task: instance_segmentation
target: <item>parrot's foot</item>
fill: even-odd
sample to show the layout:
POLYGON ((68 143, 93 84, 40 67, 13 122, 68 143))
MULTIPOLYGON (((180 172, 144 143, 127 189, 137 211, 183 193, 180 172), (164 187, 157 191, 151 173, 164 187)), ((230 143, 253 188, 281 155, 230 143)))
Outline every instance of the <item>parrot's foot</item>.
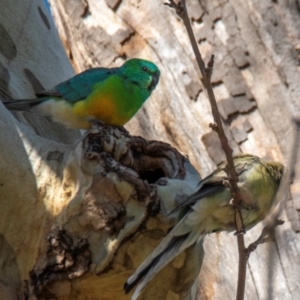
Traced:
POLYGON ((244 229, 240 230, 242 231, 235 231, 234 235, 239 236, 237 235, 242 235, 246 234, 246 230, 244 229))
MULTIPOLYGON (((238 205, 241 209, 249 211, 253 210, 257 210, 260 208, 256 205, 251 204, 247 204, 242 201, 240 204, 241 205, 238 205)), ((231 206, 235 206, 234 201, 234 200, 232 197, 230 201, 229 202, 229 203, 231 206)))

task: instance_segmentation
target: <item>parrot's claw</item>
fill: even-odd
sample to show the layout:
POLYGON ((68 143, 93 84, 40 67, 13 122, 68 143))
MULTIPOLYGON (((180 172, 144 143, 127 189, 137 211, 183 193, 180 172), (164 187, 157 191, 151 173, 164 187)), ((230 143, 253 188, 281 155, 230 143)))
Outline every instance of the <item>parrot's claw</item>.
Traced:
POLYGON ((235 204, 234 203, 234 199, 232 197, 229 202, 229 205, 234 206, 235 204))

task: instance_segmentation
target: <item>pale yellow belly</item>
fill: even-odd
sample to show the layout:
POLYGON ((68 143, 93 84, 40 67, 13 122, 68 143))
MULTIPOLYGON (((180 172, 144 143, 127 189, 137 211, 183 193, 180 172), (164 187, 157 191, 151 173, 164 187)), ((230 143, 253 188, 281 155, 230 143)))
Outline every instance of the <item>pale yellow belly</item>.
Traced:
POLYGON ((61 100, 56 100, 52 99, 42 103, 34 108, 36 111, 45 116, 49 116, 54 120, 52 121, 58 122, 63 124, 69 128, 88 129, 91 127, 91 123, 88 121, 88 117, 79 115, 74 112, 72 105, 65 101, 61 100))

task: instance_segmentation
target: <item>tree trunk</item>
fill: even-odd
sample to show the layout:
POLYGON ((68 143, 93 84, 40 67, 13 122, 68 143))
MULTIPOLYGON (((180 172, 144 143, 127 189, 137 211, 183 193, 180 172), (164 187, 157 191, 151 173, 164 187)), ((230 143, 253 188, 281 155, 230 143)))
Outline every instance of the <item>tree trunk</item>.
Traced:
MULTIPOLYGON (((175 221, 164 216, 174 206, 176 196, 193 192, 199 177, 188 162, 174 149, 164 143, 148 142, 125 132, 109 128, 95 129, 77 148, 64 144, 73 142, 78 138, 78 134, 31 113, 17 114, 22 124, 13 119, 8 111, 1 107, 0 142, 2 153, 0 162, 1 182, 0 188, 1 218, 0 299, 129 299, 122 287, 128 277, 166 234, 175 221), (92 147, 105 137, 111 142, 96 151, 92 147), (132 161, 132 152, 140 151, 147 159, 132 161), (147 171, 149 165, 159 166, 154 176, 147 171), (118 149, 127 153, 122 161, 118 149), (116 145, 115 151, 110 150, 110 143, 116 145)), ((224 157, 216 135, 207 125, 213 121, 209 105, 184 26, 173 10, 163 5, 163 1, 99 0, 50 0, 51 8, 59 33, 76 72, 95 66, 119 66, 126 58, 137 57, 149 59, 158 65, 162 74, 160 82, 150 99, 139 112, 126 126, 130 133, 149 139, 167 142, 189 157, 192 165, 205 177, 224 157)), ((299 5, 297 1, 270 2, 250 0, 210 1, 186 0, 199 46, 206 62, 214 53, 215 61, 212 79, 216 96, 229 139, 234 153, 245 152, 286 163, 293 134, 291 117, 299 111, 299 16, 299 5)), ((0 84, 1 98, 31 98, 33 91, 50 88, 74 74, 61 46, 49 14, 41 1, 18 1, 0 0, 0 84)), ((292 231, 291 223, 287 222, 277 230, 275 243, 260 246, 249 260, 246 287, 246 299, 267 299, 269 285, 274 299, 296 299, 300 296, 299 279, 299 236, 292 231), (272 252, 272 284, 268 283, 269 269, 268 260, 270 248, 272 252)), ((199 299, 235 299, 238 258, 235 236, 221 233, 208 236, 205 241, 205 257, 200 275, 199 299)), ((201 264, 201 244, 181 254, 148 285, 141 299, 194 299, 196 288, 193 284, 201 264)), ((291 188, 293 199, 288 202, 288 211, 293 217, 294 228, 298 230, 299 218, 293 207, 299 200, 299 174, 291 188)), ((258 225, 245 235, 247 245, 260 234, 262 226, 258 225)))
MULTIPOLYGON (((45 233, 54 217, 62 208, 57 202, 52 202, 56 186, 61 186, 55 172, 62 173, 60 162, 66 159, 66 154, 70 147, 59 143, 59 141, 74 142, 79 136, 78 132, 71 130, 66 130, 60 125, 53 125, 48 121, 31 113, 18 114, 18 118, 24 123, 31 126, 32 130, 15 120, 9 112, 0 103, 0 146, 1 150, 0 167, 0 230, 1 234, 0 253, 0 299, 24 299, 28 296, 30 287, 29 273, 35 263, 40 251, 39 246, 44 243, 45 233), (49 158, 44 162, 42 158, 49 158), (40 136, 35 135, 35 130, 40 136), (41 138, 46 136, 50 139, 41 138)), ((33 91, 49 88, 73 75, 74 73, 59 39, 56 29, 50 14, 42 1, 8 1, 0 0, 0 99, 21 98, 28 98, 33 96, 33 91)))
MULTIPOLYGON (((122 287, 132 268, 142 261, 148 250, 135 254, 135 261, 128 259, 137 249, 150 241, 154 247, 174 223, 174 218, 166 217, 166 213, 175 207, 175 200, 194 191, 200 178, 198 174, 185 157, 166 143, 146 140, 141 137, 133 137, 124 129, 97 125, 82 139, 78 131, 66 129, 62 126, 33 113, 17 113, 15 118, 1 105, 1 127, 0 144, 2 150, 0 164, 1 179, 0 258, 0 299, 82 299, 83 295, 113 299, 126 299, 122 287), (138 228, 143 228, 143 234, 135 237, 138 228), (132 248, 132 239, 136 239, 132 248)), ((51 87, 72 76, 73 72, 48 11, 41 1, 14 2, 2 0, 0 17, 1 43, 1 100, 34 97, 33 93, 51 87)), ((191 277, 187 285, 193 285, 195 277, 191 277)), ((199 272, 200 264, 190 266, 199 272)))

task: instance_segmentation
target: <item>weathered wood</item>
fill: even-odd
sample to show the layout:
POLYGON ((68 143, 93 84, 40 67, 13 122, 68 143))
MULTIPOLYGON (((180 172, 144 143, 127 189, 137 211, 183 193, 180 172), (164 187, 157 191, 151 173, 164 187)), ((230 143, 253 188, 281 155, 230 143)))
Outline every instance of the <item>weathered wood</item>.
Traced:
MULTIPOLYGON (((106 206, 110 197, 119 199, 115 193, 106 192, 99 203, 101 187, 118 187, 119 193, 124 187, 114 175, 109 181, 99 178, 93 190, 87 191, 93 180, 76 165, 81 154, 70 154, 70 147, 52 141, 74 141, 77 135, 31 114, 17 114, 21 121, 29 125, 40 135, 50 140, 39 138, 22 125, 18 125, 4 108, 0 111, 2 124, 0 132, 1 158, 1 178, 7 178, 0 187, 1 216, 0 221, 1 235, 0 299, 16 299, 16 294, 63 299, 130 299, 123 294, 122 287, 127 278, 166 233, 171 225, 166 219, 149 218, 146 229, 124 244, 110 240, 105 249, 101 245, 108 233, 118 230, 124 216, 116 221, 115 215, 123 211, 118 204, 106 206), (63 268, 64 275, 77 273, 78 277, 70 281, 62 276, 44 286, 29 276, 29 270, 39 277, 50 263, 45 250, 58 260, 68 256, 71 243, 83 259, 90 259, 85 250, 85 240, 74 239, 79 236, 84 239, 88 234, 92 252, 92 264, 87 273, 83 262, 75 272, 63 268), (49 224, 57 224, 61 224, 52 231, 49 224), (103 269, 112 260, 112 269, 103 269), (106 223, 108 214, 113 219, 112 223, 106 223), (68 239, 64 249, 59 242, 68 239), (34 291, 30 283, 42 289, 34 291), (76 215, 82 204, 82 210, 76 220, 76 215), (76 190, 78 177, 81 189, 76 190), (111 260, 117 246, 117 255, 111 260), (62 248, 65 256, 58 255, 62 248), (45 235, 50 232, 49 239, 45 240, 45 235)), ((163 5, 163 1, 105 0, 50 0, 52 11, 62 40, 76 72, 94 66, 118 66, 128 57, 146 58, 156 63, 162 72, 160 83, 148 102, 126 126, 130 133, 150 139, 168 142, 188 156, 192 163, 204 177, 223 159, 218 142, 208 125, 212 120, 210 109, 183 25, 173 11, 163 5)), ((229 138, 235 153, 243 151, 271 159, 286 162, 292 135, 291 116, 299 111, 299 6, 297 1, 270 2, 254 0, 205 1, 187 0, 200 49, 206 61, 215 53, 215 63, 213 77, 214 88, 229 138)), ((9 1, 2 0, 0 14, 0 85, 1 97, 25 98, 33 96, 33 90, 48 88, 71 76, 73 72, 63 52, 45 7, 38 1, 18 1, 18 5, 9 1)), ((204 299, 231 299, 235 297, 237 269, 236 239, 231 233, 207 236, 204 246, 206 253, 200 276, 199 298, 204 299)), ((297 299, 300 294, 299 281, 299 236, 292 231, 290 223, 286 223, 276 230, 276 244, 272 243, 274 282, 271 286, 274 299, 297 299)), ((200 266, 196 247, 180 255, 149 286, 143 299, 191 299, 194 292, 187 294, 200 266)), ((250 257, 246 288, 246 299, 265 299, 270 286, 268 282, 268 245, 262 245, 250 257)), ((299 174, 292 186, 293 199, 288 204, 295 226, 299 224, 298 213, 293 210, 293 203, 299 203, 299 174)), ((166 198, 175 187, 180 188, 181 180, 161 182, 162 187, 167 183, 166 198)), ((261 225, 246 234, 246 242, 250 243, 260 234, 261 225)), ((133 203, 129 210, 144 218, 145 208, 133 203)), ((186 185, 182 194, 189 193, 186 185)), ((95 166, 87 164, 87 171, 95 166)))
MULTIPOLYGON (((97 126, 82 142, 73 143, 80 136, 78 131, 66 129, 34 113, 17 113, 16 118, 0 103, 0 144, 1 148, 0 171, 0 298, 5 300, 16 299, 63 299, 80 296, 87 289, 87 295, 98 297, 105 287, 110 299, 126 298, 121 287, 132 267, 144 258, 144 252, 136 254, 135 249, 143 246, 146 241, 155 246, 173 224, 175 218, 166 216, 180 198, 194 191, 200 176, 185 158, 168 144, 156 141, 147 141, 141 137, 133 137, 124 129, 97 126), (140 226, 145 229, 130 251, 131 238, 140 226), (159 177, 170 177, 163 180, 157 181, 159 177), (76 282, 76 289, 71 288, 76 282)), ((1 76, 0 85, 1 99, 34 97, 34 91, 49 88, 73 75, 73 71, 62 46, 50 15, 42 1, 3 1, 1 2, 0 23, 0 54, 1 76)), ((189 266, 198 272, 200 264, 189 266)), ((192 285, 196 277, 191 277, 188 284, 192 285)))
MULTIPOLYGON (((187 4, 201 52, 207 62, 211 54, 215 54, 215 63, 213 77, 214 88, 231 143, 236 154, 241 151, 256 154, 265 158, 287 162, 292 134, 291 116, 299 111, 299 41, 299 15, 298 2, 265 2, 253 0, 245 1, 236 0, 226 1, 203 1, 189 0, 187 4)), ((116 65, 125 58, 135 56, 147 58, 155 62, 162 71, 161 81, 156 91, 136 117, 126 125, 130 131, 148 138, 167 141, 189 156, 191 161, 203 175, 208 174, 223 158, 218 141, 207 125, 212 121, 209 107, 183 24, 176 16, 174 12, 163 5, 162 1, 91 1, 85 1, 85 15, 70 7, 70 1, 63 1, 59 7, 51 0, 52 10, 63 37, 67 40, 66 44, 74 65, 87 68, 92 60, 95 65, 116 65), (83 46, 80 53, 76 49, 78 44, 83 46), (79 38, 67 38, 72 34, 79 38)), ((203 299, 215 299, 234 298, 237 268, 234 236, 221 234, 208 237, 205 244, 207 252, 200 276, 200 293, 203 299)), ((276 271, 281 277, 281 285, 274 284, 274 293, 276 298, 292 299, 300 294, 298 284, 298 249, 287 247, 290 243, 297 245, 299 238, 292 230, 290 225, 287 221, 281 228, 277 229, 277 251, 274 258, 276 271), (284 276, 288 272, 291 276, 284 276)), ((261 246, 250 259, 247 281, 247 299, 266 298, 268 287, 265 275, 267 255, 267 246, 261 246)), ((294 203, 299 197, 299 174, 292 188, 294 203)), ((246 235, 250 242, 260 233, 258 227, 246 235)), ((290 208, 294 224, 299 224, 297 213, 290 208)), ((79 1, 72 1, 73 5, 84 5, 79 1)))
MULTIPOLYGON (((52 140, 71 142, 79 137, 79 133, 71 130, 67 131, 60 125, 52 127, 49 122, 31 114, 19 114, 19 118, 25 123, 32 123, 32 128, 42 136, 48 136, 51 140, 44 139, 34 134, 32 130, 16 121, 0 102, 0 146, 1 150, 0 167, 0 230, 1 234, 0 253, 0 299, 25 299, 28 294, 29 272, 34 264, 39 251, 38 245, 42 244, 45 238, 44 233, 51 219, 51 210, 54 190, 50 190, 44 187, 56 184, 55 174, 60 172, 60 162, 64 160, 67 147, 52 140), (41 158, 41 152, 45 155, 58 154, 45 162, 41 158)), ((36 89, 49 88, 74 74, 60 41, 51 16, 42 1, 1 1, 0 18, 0 99, 32 97, 36 89)))

